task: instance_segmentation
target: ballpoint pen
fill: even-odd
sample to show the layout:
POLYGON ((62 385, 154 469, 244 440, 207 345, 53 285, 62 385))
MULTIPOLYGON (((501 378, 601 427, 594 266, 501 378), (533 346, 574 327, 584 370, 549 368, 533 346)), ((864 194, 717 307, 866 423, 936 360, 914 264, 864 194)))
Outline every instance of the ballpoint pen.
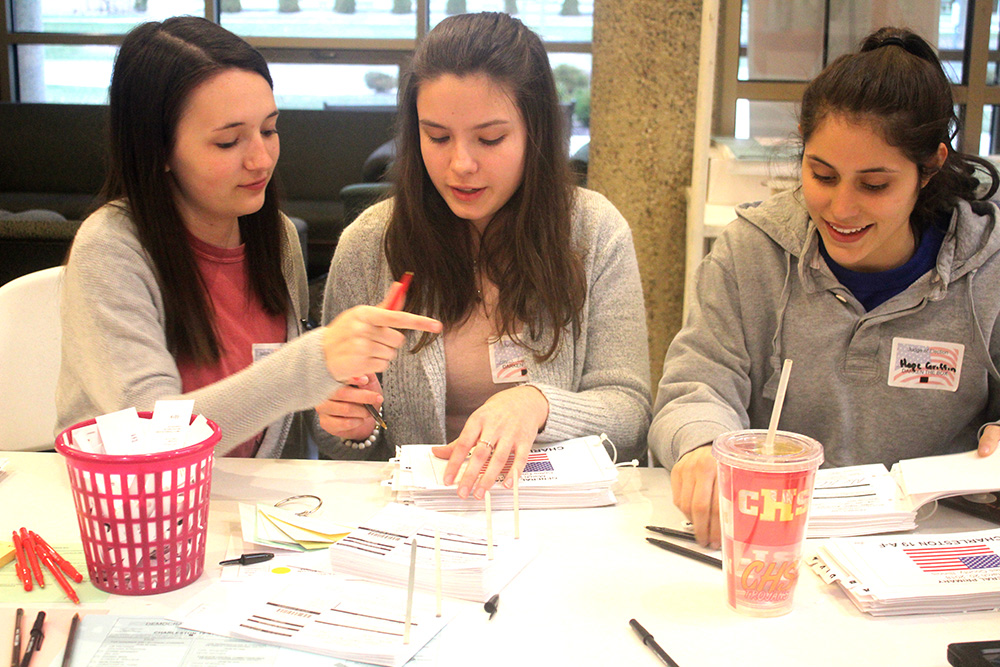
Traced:
POLYGON ((51 559, 47 551, 39 547, 38 556, 40 560, 51 572, 57 583, 69 599, 76 604, 80 603, 79 597, 59 568, 51 559))
POLYGON ((34 543, 31 539, 26 529, 22 527, 20 530, 20 536, 23 549, 28 561, 31 566, 31 571, 34 575, 35 579, 38 583, 39 587, 45 588, 44 576, 38 560, 37 553, 34 543))
POLYGON ((41 610, 36 617, 30 633, 29 639, 19 667, 28 667, 30 663, 33 653, 38 650, 41 646, 44 636, 42 628, 46 614, 41 610))
POLYGON ((18 608, 16 612, 13 639, 13 645, 11 663, 11 667, 18 667, 20 660, 21 638, 21 628, 24 610, 22 608, 18 608))
POLYGON ((75 636, 80 617, 76 612, 71 620, 63 656, 62 667, 70 667, 72 656, 75 640, 75 636))
POLYGON ((667 541, 649 537, 645 539, 652 544, 659 547, 672 552, 713 566, 722 569, 723 565, 721 559, 716 558, 700 552, 677 545, 667 541))
POLYGON ((12 538, 15 548, 16 559, 15 566, 17 575, 21 582, 25 591, 31 591, 33 587, 31 575, 23 545, 17 532, 13 530, 12 538))
POLYGON ((655 640, 652 634, 647 631, 636 619, 630 619, 629 624, 642 640, 643 644, 650 648, 659 659, 669 667, 680 667, 662 648, 655 640))
POLYGON ((50 559, 61 568, 64 573, 76 583, 82 582, 83 577, 70 562, 64 558, 50 545, 36 533, 29 531, 29 534, 35 542, 35 544, 41 547, 48 555, 50 559))
MULTIPOLYGON (((402 306, 405 300, 405 296, 413 277, 413 272, 408 271, 403 274, 399 282, 401 286, 388 303, 385 309, 392 310, 399 310, 402 306)), ((367 403, 363 405, 381 429, 386 430, 387 425, 379 411, 372 405, 367 403)))
POLYGON ((498 610, 499 602, 499 594, 497 593, 490 597, 484 604, 484 610, 489 613, 489 620, 491 620, 498 610))
POLYGON ((220 561, 219 565, 223 566, 234 565, 241 565, 245 566, 267 561, 274 558, 274 554, 269 552, 258 552, 254 553, 243 554, 237 558, 220 561))
POLYGON ((668 536, 689 541, 696 541, 694 534, 690 532, 658 526, 646 525, 645 529, 652 531, 668 536))

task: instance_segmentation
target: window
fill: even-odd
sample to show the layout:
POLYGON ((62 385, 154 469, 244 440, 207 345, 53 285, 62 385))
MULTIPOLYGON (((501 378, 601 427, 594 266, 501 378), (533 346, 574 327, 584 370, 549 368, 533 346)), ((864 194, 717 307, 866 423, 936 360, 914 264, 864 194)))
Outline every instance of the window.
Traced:
POLYGON ((572 146, 577 147, 587 141, 589 118, 590 53, 594 0, 214 0, 0 0, 0 37, 0 72, 14 72, 14 77, 0 76, 0 101, 105 104, 116 49, 124 34, 137 24, 181 14, 203 15, 245 38, 262 52, 270 65, 280 108, 322 108, 334 106, 394 106, 400 70, 420 36, 450 14, 468 11, 506 11, 519 17, 545 40, 564 103, 573 109, 574 135, 572 146))
POLYGON ((962 0, 804 0, 795 3, 784 0, 723 0, 715 128, 715 133, 739 138, 760 137, 788 137, 795 134, 798 102, 807 82, 836 57, 855 48, 862 38, 882 25, 898 25, 910 28, 935 45, 952 83, 963 124, 963 134, 957 139, 963 150, 991 154, 1000 150, 1000 116, 994 108, 1000 104, 1000 43, 997 4, 962 0))

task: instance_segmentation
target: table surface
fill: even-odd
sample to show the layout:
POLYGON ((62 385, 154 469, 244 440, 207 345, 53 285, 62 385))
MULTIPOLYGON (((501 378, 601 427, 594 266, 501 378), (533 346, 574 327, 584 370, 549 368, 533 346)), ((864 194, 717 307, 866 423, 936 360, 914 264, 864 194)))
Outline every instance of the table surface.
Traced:
MULTIPOLYGON (((874 618, 857 610, 837 586, 825 584, 807 569, 799 580, 793 613, 777 618, 752 618, 731 611, 725 603, 722 571, 646 544, 645 524, 679 526, 682 518, 671 502, 668 474, 663 469, 622 469, 615 488, 618 504, 607 508, 522 511, 521 534, 539 541, 540 554, 502 591, 500 609, 491 622, 485 613, 457 617, 434 644, 437 665, 492 664, 655 665, 658 661, 629 628, 628 620, 635 617, 682 667, 717 665, 867 665, 946 666, 948 643, 1000 639, 1000 612, 874 618)), ((217 459, 214 467, 205 574, 189 587, 169 593, 134 597, 112 595, 104 603, 85 605, 117 614, 165 615, 221 577, 217 562, 223 558, 230 536, 240 534, 237 502, 273 502, 293 494, 312 493, 324 498, 323 517, 357 526, 391 498, 381 482, 389 471, 385 463, 238 459, 217 459)), ((0 458, 8 458, 7 475, 0 479, 1 535, 26 524, 53 544, 80 541, 64 463, 58 453, 0 453, 0 458)), ((986 522, 942 508, 920 524, 920 533, 942 533, 996 527, 986 522)), ((494 514, 494 527, 510 529, 511 512, 494 514)), ((13 615, 14 602, 0 600, 1 613, 13 615)))

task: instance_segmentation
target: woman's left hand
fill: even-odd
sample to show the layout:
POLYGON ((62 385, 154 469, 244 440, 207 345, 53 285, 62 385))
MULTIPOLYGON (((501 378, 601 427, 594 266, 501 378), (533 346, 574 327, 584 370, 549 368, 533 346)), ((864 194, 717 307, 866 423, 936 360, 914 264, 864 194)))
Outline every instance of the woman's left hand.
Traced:
POLYGON ((513 452, 514 460, 503 486, 510 488, 523 469, 533 442, 548 418, 548 401, 539 389, 532 386, 518 386, 498 392, 470 415, 459 437, 447 445, 431 449, 437 457, 449 459, 444 476, 445 485, 454 484, 457 473, 468 456, 468 464, 458 483, 458 495, 462 498, 468 497, 471 491, 476 498, 483 498, 486 490, 492 487, 513 452), (488 461, 487 467, 480 477, 479 472, 488 461))
POLYGON ((996 425, 989 425, 984 429, 983 434, 979 441, 978 450, 979 455, 984 457, 992 454, 995 452, 1000 441, 1000 426, 996 425))

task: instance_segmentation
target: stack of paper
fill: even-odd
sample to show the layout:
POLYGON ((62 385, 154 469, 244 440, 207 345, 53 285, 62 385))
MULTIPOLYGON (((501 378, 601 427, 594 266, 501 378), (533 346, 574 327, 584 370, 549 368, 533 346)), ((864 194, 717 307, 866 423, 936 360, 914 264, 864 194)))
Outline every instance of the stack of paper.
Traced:
POLYGON ((926 503, 943 497, 988 492, 1000 489, 1000 453, 985 457, 979 456, 976 450, 954 454, 902 460, 892 466, 892 472, 898 479, 901 487, 916 508, 926 503))
MULTIPOLYGON (((590 436, 552 444, 536 445, 531 451, 519 482, 519 504, 522 509, 589 507, 612 505, 616 500, 610 486, 617 480, 617 470, 608 455, 600 436, 590 436)), ((403 447, 392 482, 398 503, 411 503, 434 510, 482 510, 483 502, 471 496, 464 500, 458 497, 455 485, 447 486, 442 482, 447 461, 432 454, 432 445, 409 445, 403 447)), ((493 509, 509 509, 513 508, 513 491, 498 484, 491 489, 493 509)), ((498 479, 499 483, 508 474, 514 460, 510 456, 498 479)), ((464 471, 464 465, 456 478, 460 478, 464 471)))
POLYGON ((807 537, 814 538, 861 535, 912 530, 915 526, 915 510, 883 464, 872 464, 840 468, 822 469, 817 472, 809 515, 807 537))
POLYGON ((812 563, 815 571, 829 583, 837 582, 859 609, 876 616, 1000 609, 1000 529, 987 531, 920 536, 843 538, 835 538, 818 548, 812 563))
POLYGON ((329 551, 334 572, 359 576, 374 581, 405 587, 408 580, 412 538, 416 537, 418 546, 415 581, 416 588, 433 591, 436 585, 435 533, 440 541, 442 592, 447 596, 483 602, 506 585, 533 557, 537 550, 534 543, 526 539, 514 539, 505 531, 496 530, 493 535, 492 560, 487 547, 486 521, 454 516, 410 506, 389 504, 357 529, 331 547, 329 551))

